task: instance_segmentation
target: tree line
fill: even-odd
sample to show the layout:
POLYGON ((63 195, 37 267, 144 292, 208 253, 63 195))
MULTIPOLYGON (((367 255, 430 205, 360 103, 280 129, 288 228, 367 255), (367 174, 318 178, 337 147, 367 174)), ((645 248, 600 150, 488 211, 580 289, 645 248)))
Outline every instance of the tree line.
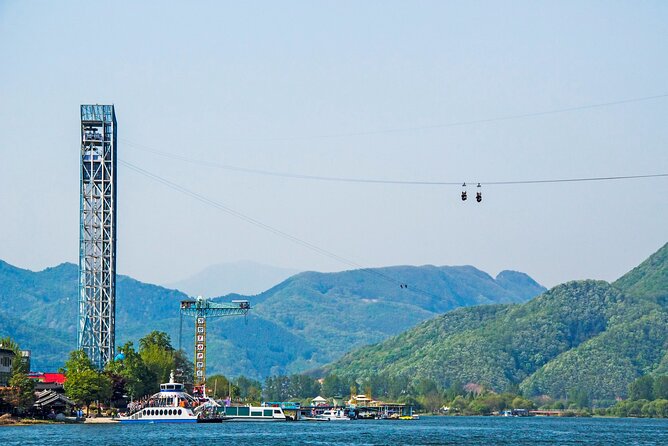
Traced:
MULTIPOLYGON (((380 373, 370 377, 358 378, 329 374, 319 379, 307 374, 280 375, 266 378, 264 382, 243 376, 232 378, 219 374, 210 376, 206 381, 208 395, 216 399, 229 399, 234 403, 257 404, 263 401, 298 401, 308 405, 316 395, 347 400, 350 395, 364 394, 368 397, 382 401, 409 404, 425 412, 447 414, 486 415, 508 409, 559 409, 567 413, 641 417, 668 417, 668 375, 644 375, 628 385, 628 399, 620 401, 592 401, 586 389, 570 389, 566 398, 554 399, 544 395, 532 398, 524 397, 517 386, 507 388, 504 392, 498 393, 479 385, 455 382, 446 387, 434 379, 424 378, 415 380, 405 375, 392 375, 380 373)), ((159 384, 168 381, 172 370, 178 383, 193 384, 193 363, 182 352, 173 348, 169 337, 165 332, 154 331, 139 340, 137 350, 131 341, 118 348, 118 355, 102 370, 97 370, 82 350, 72 351, 62 371, 67 377, 64 387, 67 396, 88 409, 92 402, 100 401, 108 407, 121 407, 129 400, 135 400, 159 391, 159 384)), ((34 401, 34 381, 29 378, 26 362, 20 360, 20 347, 9 338, 0 339, 0 344, 14 351, 16 355, 8 388, 0 391, 0 398, 20 413, 29 410, 34 401)))

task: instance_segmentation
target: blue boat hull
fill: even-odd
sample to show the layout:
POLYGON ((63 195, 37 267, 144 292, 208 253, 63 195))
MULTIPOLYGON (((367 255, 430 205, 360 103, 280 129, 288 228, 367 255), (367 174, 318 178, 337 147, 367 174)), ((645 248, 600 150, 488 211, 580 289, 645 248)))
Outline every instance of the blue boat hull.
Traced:
POLYGON ((139 423, 196 423, 198 419, 195 418, 191 419, 154 419, 120 420, 120 423, 124 424, 139 423))

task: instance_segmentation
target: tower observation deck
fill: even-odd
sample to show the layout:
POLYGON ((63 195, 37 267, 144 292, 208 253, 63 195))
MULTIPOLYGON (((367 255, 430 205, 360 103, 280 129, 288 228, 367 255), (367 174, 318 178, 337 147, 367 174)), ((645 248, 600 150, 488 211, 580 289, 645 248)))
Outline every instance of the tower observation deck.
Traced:
POLYGON ((84 351, 96 367, 101 368, 113 358, 115 347, 115 297, 116 275, 116 168, 117 124, 113 105, 81 105, 81 151, 80 188, 80 228, 78 322, 77 334, 78 338, 78 348, 84 351))

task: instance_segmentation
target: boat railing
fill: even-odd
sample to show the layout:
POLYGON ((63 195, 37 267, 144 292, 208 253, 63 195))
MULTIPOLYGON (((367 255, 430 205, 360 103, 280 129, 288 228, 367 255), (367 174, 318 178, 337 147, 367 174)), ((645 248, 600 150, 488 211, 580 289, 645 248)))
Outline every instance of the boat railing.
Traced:
POLYGON ((128 416, 132 415, 144 409, 151 408, 177 408, 192 409, 198 406, 198 405, 185 401, 175 405, 173 402, 171 403, 160 401, 151 400, 143 403, 134 402, 128 403, 128 416))

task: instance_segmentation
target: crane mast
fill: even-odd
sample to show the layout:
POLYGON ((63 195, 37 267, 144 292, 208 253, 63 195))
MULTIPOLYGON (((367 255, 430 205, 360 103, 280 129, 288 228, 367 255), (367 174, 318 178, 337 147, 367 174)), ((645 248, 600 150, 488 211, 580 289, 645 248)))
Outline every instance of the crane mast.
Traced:
POLYGON ((208 317, 218 317, 244 315, 245 316, 251 308, 250 303, 246 300, 235 300, 229 303, 223 303, 213 302, 200 296, 193 300, 182 300, 180 309, 181 317, 188 316, 195 318, 195 335, 194 368, 195 373, 194 382, 194 393, 205 397, 206 369, 206 323, 208 317))

